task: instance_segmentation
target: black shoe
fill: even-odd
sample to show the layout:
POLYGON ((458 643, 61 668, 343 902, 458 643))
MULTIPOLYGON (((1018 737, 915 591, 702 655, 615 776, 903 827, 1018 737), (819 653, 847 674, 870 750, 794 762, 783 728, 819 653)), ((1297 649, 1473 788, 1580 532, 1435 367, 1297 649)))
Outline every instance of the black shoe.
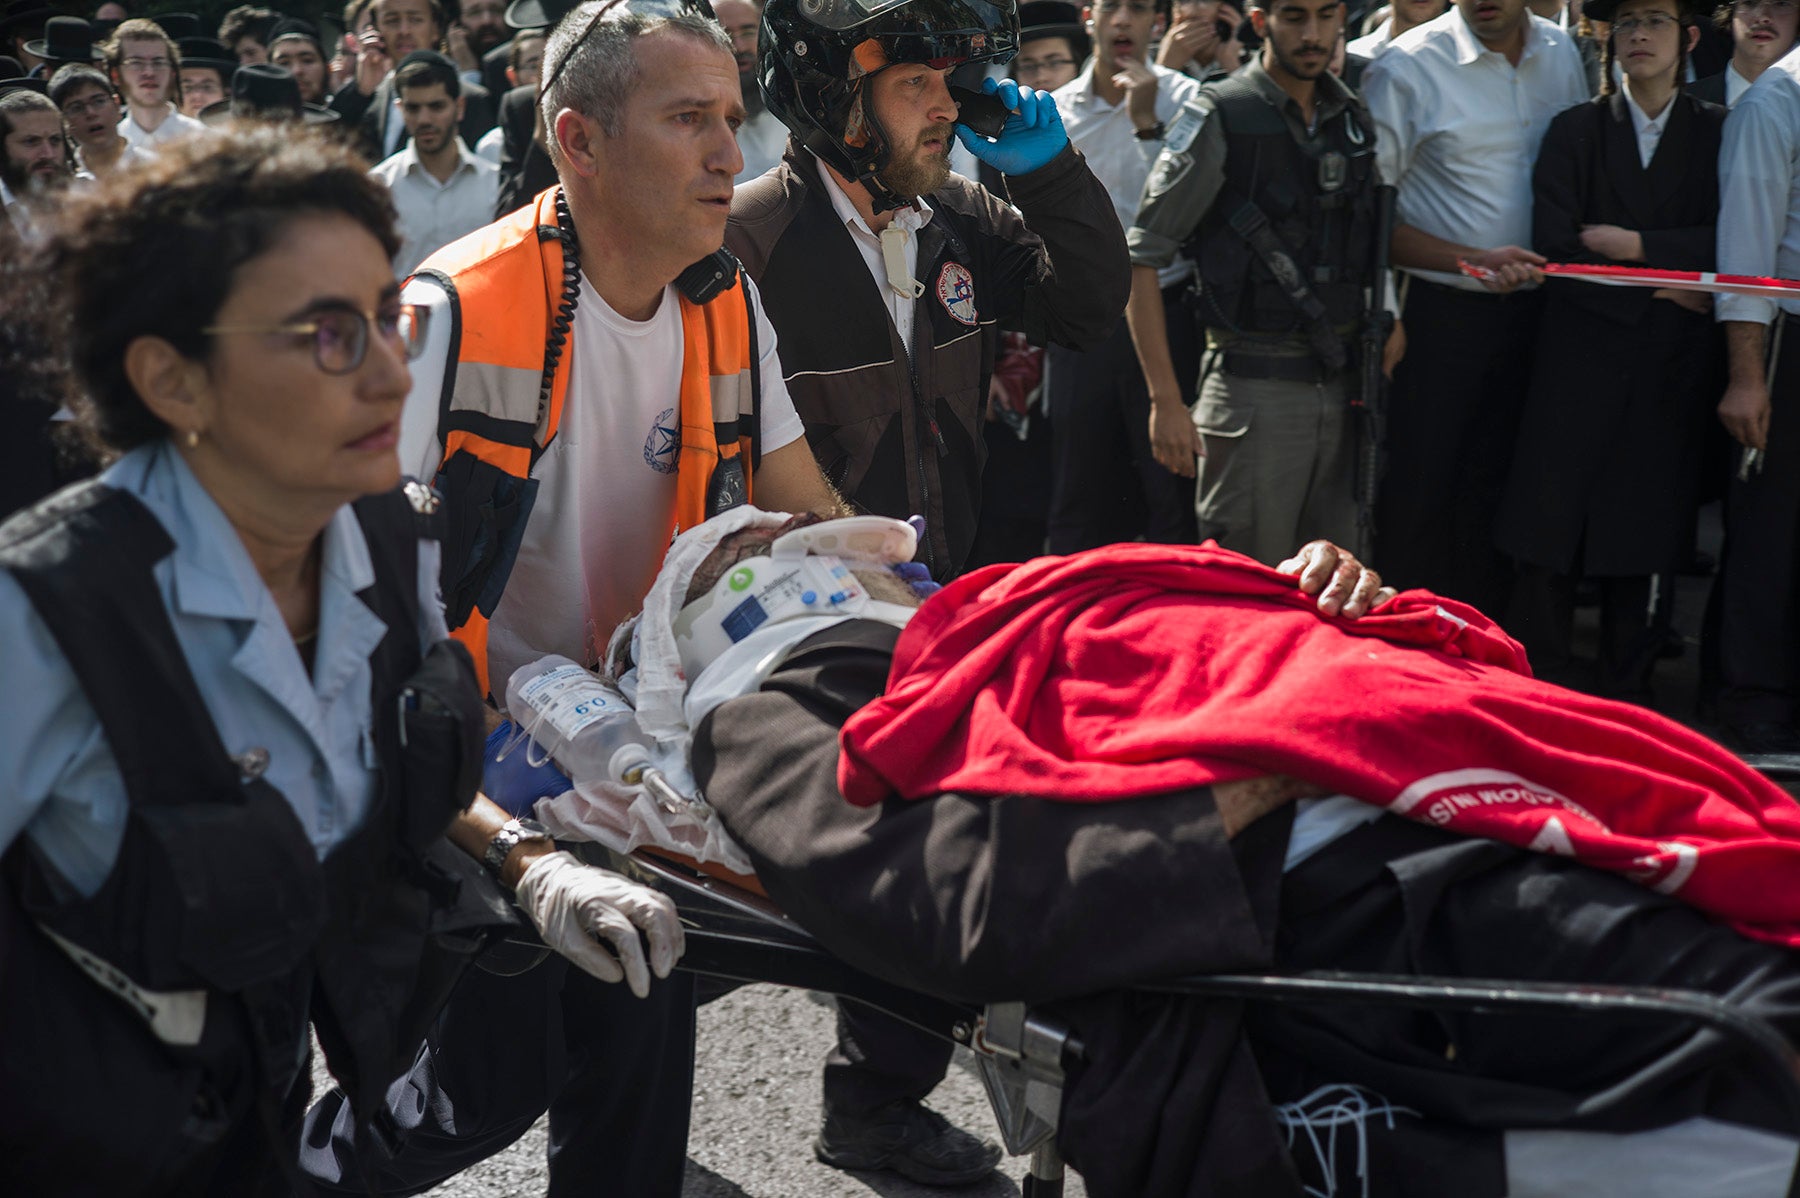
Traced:
POLYGON ((1800 755, 1800 732, 1789 724, 1768 722, 1764 723, 1751 723, 1729 726, 1724 731, 1723 740, 1730 747, 1741 754, 1768 755, 1800 755))
POLYGON ((919 1103, 896 1102, 864 1118, 828 1112, 814 1148, 819 1161, 840 1169, 892 1171, 918 1183, 940 1186, 969 1185, 991 1176, 1002 1158, 1001 1148, 990 1140, 980 1139, 950 1123, 945 1117, 919 1103))

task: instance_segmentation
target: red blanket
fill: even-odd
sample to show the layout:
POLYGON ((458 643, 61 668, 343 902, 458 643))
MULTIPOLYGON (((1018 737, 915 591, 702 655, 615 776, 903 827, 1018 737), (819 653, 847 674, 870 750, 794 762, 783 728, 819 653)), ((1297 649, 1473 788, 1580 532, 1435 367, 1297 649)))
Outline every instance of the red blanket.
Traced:
POLYGON ((1198 547, 1131 545, 974 571, 925 605, 899 640, 886 695, 855 714, 843 729, 838 782, 848 800, 868 806, 894 794, 917 799, 947 791, 1090 801, 1139 796, 1272 773, 1297 777, 1452 831, 1574 857, 1687 900, 1759 938, 1800 945, 1800 805, 1716 743, 1647 710, 1571 692, 1531 678, 1522 649, 1474 608, 1412 590, 1356 621, 1323 616, 1290 577, 1211 544, 1198 547))

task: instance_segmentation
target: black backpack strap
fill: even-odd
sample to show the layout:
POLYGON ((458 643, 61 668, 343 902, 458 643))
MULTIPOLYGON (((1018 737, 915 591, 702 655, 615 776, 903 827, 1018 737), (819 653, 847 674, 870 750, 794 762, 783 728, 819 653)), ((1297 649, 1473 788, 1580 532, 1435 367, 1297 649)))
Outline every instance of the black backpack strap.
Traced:
POLYGON ((70 487, 0 525, 0 567, 11 572, 68 662, 96 713, 134 805, 188 802, 198 793, 233 793, 238 785, 237 771, 209 717, 151 571, 175 546, 158 520, 136 497, 92 480, 70 487), (131 687, 119 687, 121 663, 129 663, 131 687))

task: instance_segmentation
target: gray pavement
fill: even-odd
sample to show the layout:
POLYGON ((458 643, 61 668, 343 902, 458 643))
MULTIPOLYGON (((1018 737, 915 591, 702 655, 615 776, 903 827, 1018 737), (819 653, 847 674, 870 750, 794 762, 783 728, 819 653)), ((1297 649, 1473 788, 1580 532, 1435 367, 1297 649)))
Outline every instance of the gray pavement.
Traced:
MULTIPOLYGON (((745 987, 700 1008, 696 1078, 684 1198, 998 1198, 1017 1198, 1027 1158, 1007 1158, 993 1182, 951 1190, 923 1187, 889 1175, 843 1173, 816 1162, 811 1146, 819 1121, 819 1070, 834 1033, 832 1008, 817 995, 767 986, 745 987)), ((546 1192, 545 1127, 543 1120, 509 1150, 429 1191, 431 1198, 535 1198, 546 1192)), ((948 1078, 929 1103, 968 1131, 999 1139, 982 1088, 967 1051, 959 1049, 948 1078)), ((1070 1175, 1067 1198, 1087 1198, 1079 1178, 1070 1175)), ((316 1062, 315 1089, 329 1083, 316 1062)))

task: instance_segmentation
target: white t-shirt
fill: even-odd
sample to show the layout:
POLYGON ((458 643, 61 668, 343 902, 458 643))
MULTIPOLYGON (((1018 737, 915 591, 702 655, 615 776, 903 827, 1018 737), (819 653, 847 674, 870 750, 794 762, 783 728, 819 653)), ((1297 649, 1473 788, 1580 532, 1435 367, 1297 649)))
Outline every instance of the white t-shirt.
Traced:
MULTIPOLYGON (((513 670, 553 652, 587 664, 598 660, 616 623, 639 608, 665 556, 675 510, 679 391, 683 343, 679 301, 672 285, 649 321, 630 321, 613 310, 584 278, 569 344, 570 378, 558 433, 531 473, 540 485, 513 570, 490 622, 488 649, 491 686, 500 695, 513 670)), ((415 279, 405 288, 405 300, 435 307, 426 348, 413 370, 413 384, 402 418, 401 461, 403 469, 429 481, 442 459, 436 427, 451 324, 442 288, 427 279, 415 279)), ((804 432, 782 377, 773 330, 753 287, 762 383, 762 450, 766 454, 798 440, 804 432)))

